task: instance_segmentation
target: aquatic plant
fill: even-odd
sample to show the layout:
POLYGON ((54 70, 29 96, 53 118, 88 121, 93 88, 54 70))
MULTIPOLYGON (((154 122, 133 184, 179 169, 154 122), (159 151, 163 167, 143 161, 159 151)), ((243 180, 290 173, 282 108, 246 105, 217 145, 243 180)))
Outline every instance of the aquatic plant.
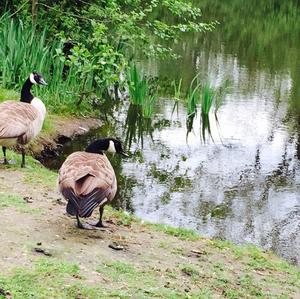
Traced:
POLYGON ((143 105, 143 104, 146 100, 147 93, 148 89, 148 83, 145 77, 138 69, 136 65, 137 64, 131 64, 127 72, 127 79, 129 91, 130 100, 132 104, 137 105, 143 105))
POLYGON ((197 111, 197 106, 199 103, 201 94, 200 83, 198 83, 198 73, 193 79, 190 84, 188 92, 186 97, 187 109, 187 118, 186 122, 187 134, 186 138, 191 131, 193 127, 194 119, 196 115, 197 111))
POLYGON ((193 79, 190 84, 188 92, 186 97, 187 107, 187 113, 188 117, 192 116, 192 115, 196 114, 197 110, 197 106, 199 102, 200 98, 200 94, 201 90, 200 88, 201 84, 198 81, 198 75, 199 77, 198 73, 193 79))
POLYGON ((214 90, 210 85, 209 83, 206 83, 203 88, 202 92, 201 111, 201 133, 202 139, 205 143, 206 139, 206 132, 207 130, 209 136, 213 139, 211 132, 210 125, 209 113, 211 109, 215 95, 215 91, 214 90))
POLYGON ((214 90, 210 87, 209 83, 206 83, 203 88, 202 93, 201 110, 201 114, 204 115, 208 115, 212 106, 215 94, 214 90))
POLYGON ((181 97, 182 91, 181 92, 182 84, 182 77, 177 84, 175 80, 173 82, 172 80, 171 86, 173 87, 174 95, 173 97, 174 101, 174 105, 172 111, 172 115, 176 109, 178 115, 178 105, 181 97))
POLYGON ((157 99, 157 89, 158 89, 156 81, 152 77, 147 77, 138 70, 136 64, 131 64, 128 70, 127 77, 129 93, 130 100, 133 105, 140 105, 142 108, 142 115, 146 118, 151 118, 153 111, 153 107, 157 99))
POLYGON ((215 111, 214 109, 215 117, 219 109, 223 103, 226 95, 228 91, 228 89, 231 83, 230 80, 225 80, 218 89, 214 92, 215 96, 214 97, 214 105, 215 111))
POLYGON ((149 134, 152 139, 152 133, 154 129, 151 122, 151 118, 145 118, 143 114, 143 107, 140 105, 130 104, 129 108, 127 112, 127 116, 125 122, 125 144, 126 148, 130 149, 133 142, 137 143, 141 142, 141 146, 143 147, 144 136, 145 134, 149 134))
POLYGON ((142 107, 143 107, 143 114, 144 118, 151 119, 153 112, 153 108, 155 101, 156 103, 157 98, 157 94, 152 94, 154 95, 149 95, 147 96, 145 101, 142 107))

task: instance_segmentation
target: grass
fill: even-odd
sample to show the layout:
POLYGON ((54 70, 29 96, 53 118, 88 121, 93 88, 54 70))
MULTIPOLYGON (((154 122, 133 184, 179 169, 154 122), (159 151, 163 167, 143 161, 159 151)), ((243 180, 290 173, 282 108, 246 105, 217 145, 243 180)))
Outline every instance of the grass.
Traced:
POLYGON ((42 185, 50 189, 55 189, 57 180, 57 173, 56 173, 45 168, 41 163, 30 156, 26 154, 26 167, 23 169, 20 168, 21 162, 21 154, 15 152, 8 149, 6 154, 8 159, 16 160, 16 164, 7 165, 5 166, 0 166, 13 171, 14 170, 20 170, 25 174, 24 179, 24 183, 35 185, 42 185))
POLYGON ((148 226, 149 226, 155 230, 165 233, 165 234, 179 238, 180 240, 191 241, 196 241, 200 239, 201 238, 199 234, 196 232, 195 231, 183 228, 178 228, 172 227, 168 225, 162 224, 148 224, 148 226))
POLYGON ((19 195, 15 195, 9 194, 6 192, 2 192, 1 190, 0 195, 0 210, 4 210, 4 209, 12 207, 16 209, 18 211, 22 213, 31 213, 40 212, 40 210, 31 208, 29 204, 25 202, 24 198, 20 197, 19 195))
MULTIPOLYGON (((136 267, 129 263, 118 261, 107 261, 98 266, 96 271, 110 280, 110 283, 118 283, 114 290, 107 291, 107 296, 110 296, 118 298, 171 298, 191 298, 186 295, 184 290, 180 289, 178 285, 164 283, 164 279, 161 275, 160 272, 153 269, 142 267, 136 267)), ((189 295, 193 297, 193 292, 189 295)))
MULTIPOLYGON (((53 260, 45 259, 39 259, 34 263, 32 268, 20 267, 13 269, 9 276, 3 277, 0 273, 0 286, 7 294, 7 296, 11 296, 16 299, 43 298, 96 298, 96 294, 100 291, 96 288, 93 289, 83 286, 79 274, 79 267, 75 264, 68 263, 52 259, 53 260)), ((7 298, 2 295, 0 295, 0 298, 7 298)))
MULTIPOLYGON (((48 83, 47 88, 35 88, 34 94, 40 97, 44 102, 49 111, 59 114, 81 114, 87 113, 92 114, 92 107, 88 101, 83 101, 79 108, 76 104, 87 92, 91 90, 93 79, 93 73, 91 72, 82 78, 80 64, 75 61, 71 61, 67 60, 63 53, 63 42, 58 40, 53 40, 49 43, 46 38, 46 29, 42 32, 38 32, 31 26, 25 26, 21 20, 15 20, 5 15, 1 17, 0 36, 0 85, 4 88, 20 90, 22 85, 32 71, 38 71, 42 73, 48 83)), ((5 93, 3 99, 10 98, 11 94, 5 93)), ((2 98, 2 92, 0 92, 0 101, 2 98)))
POLYGON ((10 90, 2 88, 0 88, 0 103, 6 100, 18 100, 20 98, 20 94, 19 94, 15 91, 14 90, 10 90))

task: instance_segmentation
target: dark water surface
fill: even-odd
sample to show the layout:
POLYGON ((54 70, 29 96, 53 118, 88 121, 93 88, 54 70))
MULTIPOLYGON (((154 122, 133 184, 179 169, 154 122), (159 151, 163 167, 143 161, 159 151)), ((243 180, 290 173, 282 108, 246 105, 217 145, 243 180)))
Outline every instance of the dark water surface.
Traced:
POLYGON ((205 19, 218 19, 221 23, 213 33, 188 35, 174 47, 183 57, 177 61, 152 61, 148 63, 141 63, 149 74, 159 77, 160 82, 168 85, 172 80, 182 78, 185 89, 197 73, 203 82, 210 82, 212 87, 217 88, 227 83, 226 95, 215 117, 213 108, 210 117, 211 136, 205 131, 199 114, 195 117, 191 131, 187 136, 186 117, 186 106, 183 101, 178 107, 178 112, 172 113, 174 101, 167 99, 158 101, 151 123, 142 119, 137 108, 121 102, 107 110, 104 127, 65 145, 61 158, 48 166, 57 169, 68 154, 81 149, 97 136, 117 136, 124 141, 132 154, 131 158, 110 157, 118 175, 119 191, 115 204, 146 220, 194 229, 206 236, 231 240, 237 243, 252 243, 274 251, 289 261, 300 265, 300 72, 300 9, 295 1, 253 1, 221 1, 201 1, 205 19))

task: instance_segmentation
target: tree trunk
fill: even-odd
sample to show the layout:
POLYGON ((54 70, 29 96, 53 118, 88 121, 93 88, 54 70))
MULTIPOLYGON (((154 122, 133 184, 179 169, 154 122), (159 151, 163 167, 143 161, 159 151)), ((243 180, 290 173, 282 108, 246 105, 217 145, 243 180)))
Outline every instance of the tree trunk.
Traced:
POLYGON ((38 2, 38 0, 32 0, 32 23, 35 24, 37 19, 38 2))

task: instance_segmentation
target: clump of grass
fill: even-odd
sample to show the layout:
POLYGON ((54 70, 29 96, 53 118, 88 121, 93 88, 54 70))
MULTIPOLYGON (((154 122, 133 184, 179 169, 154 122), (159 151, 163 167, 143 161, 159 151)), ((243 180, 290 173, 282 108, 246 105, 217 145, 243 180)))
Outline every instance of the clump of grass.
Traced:
POLYGON ((157 230, 165 233, 168 235, 174 236, 177 237, 182 240, 192 241, 196 241, 200 239, 200 238, 199 234, 195 231, 183 228, 178 228, 172 227, 168 225, 160 224, 153 224, 150 226, 157 230))
POLYGON ((138 70, 136 64, 131 64, 127 73, 127 78, 129 89, 130 100, 132 104, 141 106, 142 108, 143 117, 148 119, 152 117, 153 107, 157 99, 157 87, 151 78, 147 78, 143 73, 138 70))
POLYGON ((129 89, 130 100, 132 104, 137 105, 143 105, 143 104, 146 100, 147 93, 148 89, 148 83, 144 75, 140 73, 138 69, 137 68, 136 64, 131 64, 127 73, 127 77, 129 89))
POLYGON ((206 130, 211 138, 212 138, 212 136, 210 126, 209 112, 210 112, 213 103, 214 97, 214 90, 210 87, 209 83, 206 83, 203 88, 202 92, 201 111, 201 131, 202 135, 201 135, 204 142, 206 141, 206 130))

